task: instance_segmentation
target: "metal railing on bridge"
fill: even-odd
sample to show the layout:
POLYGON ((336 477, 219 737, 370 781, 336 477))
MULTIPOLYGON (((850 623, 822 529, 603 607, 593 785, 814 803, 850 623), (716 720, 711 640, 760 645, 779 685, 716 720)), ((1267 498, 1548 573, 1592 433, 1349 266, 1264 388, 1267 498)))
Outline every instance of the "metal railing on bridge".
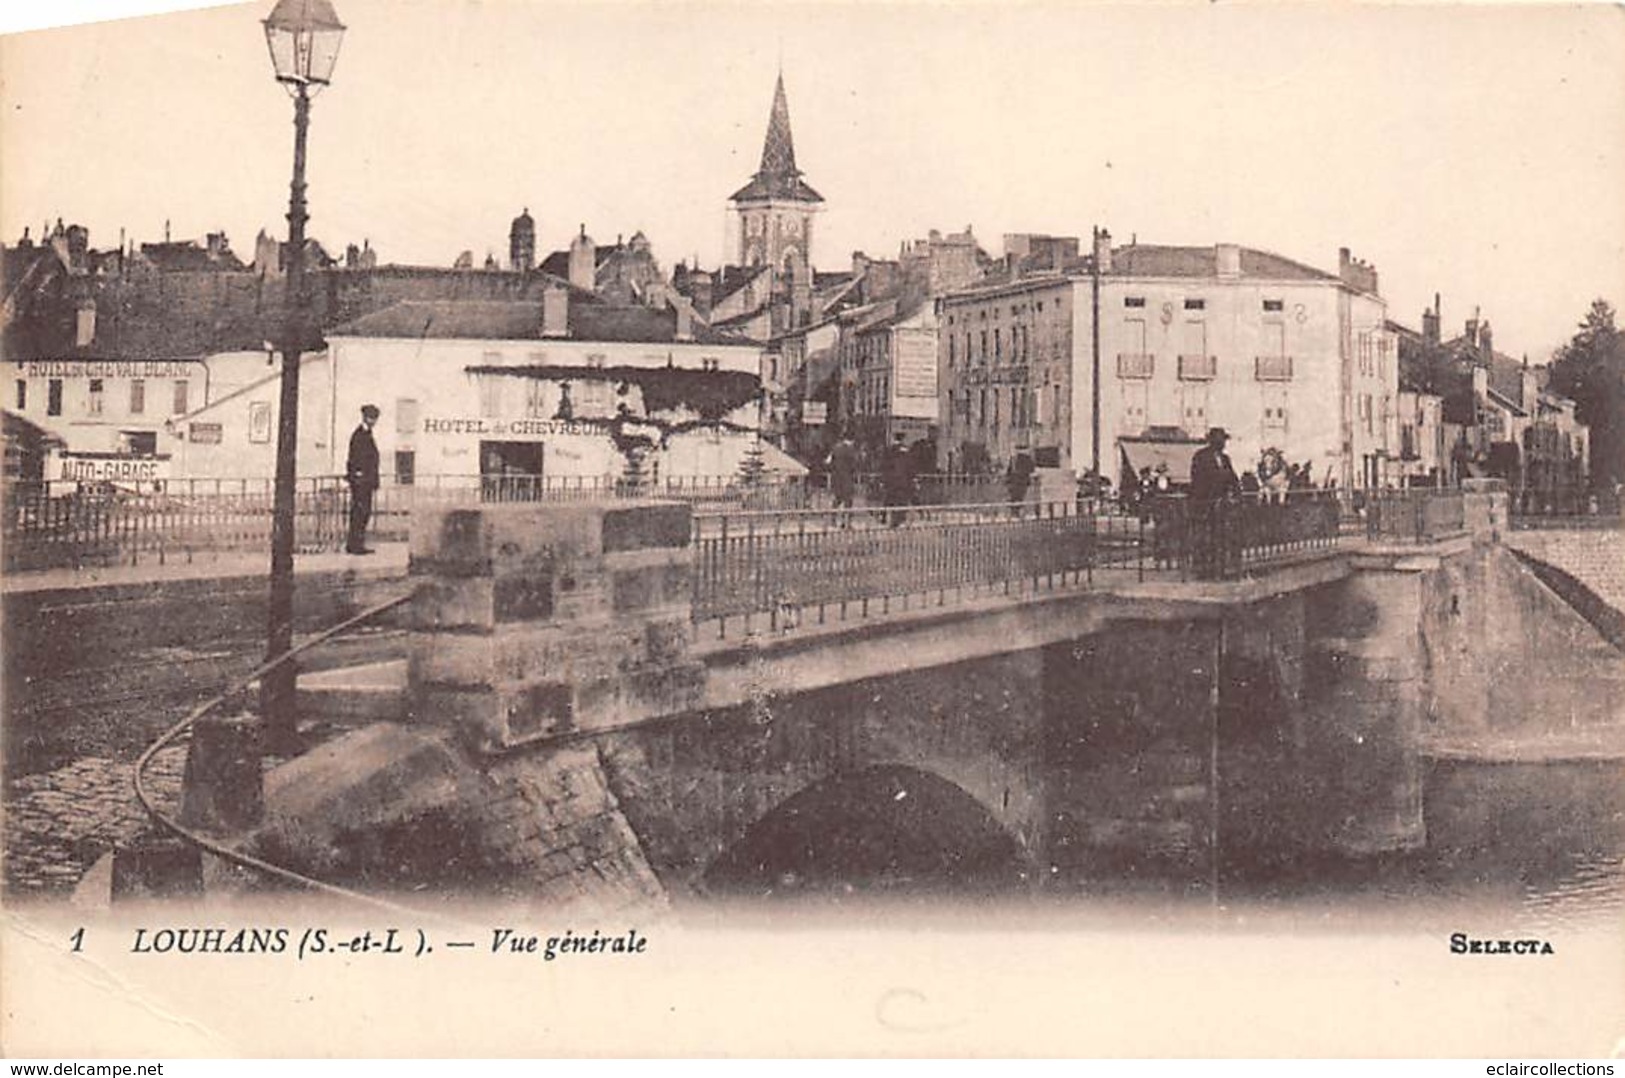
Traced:
MULTIPOLYGON (((262 477, 171 480, 122 483, 8 482, 0 508, 3 513, 4 569, 9 572, 51 568, 191 560, 200 555, 269 550, 274 500, 272 480, 262 477)), ((760 510, 805 508, 810 494, 803 479, 761 478, 750 482, 739 476, 687 476, 637 481, 603 476, 441 475, 419 476, 414 484, 387 483, 376 492, 369 535, 374 541, 404 541, 414 506, 649 498, 684 500, 698 506, 760 510)), ((299 479, 295 494, 296 549, 303 553, 337 551, 346 540, 350 494, 342 476, 324 476, 299 479)))
POLYGON ((1573 484, 1550 487, 1530 487, 1509 492, 1509 513, 1511 526, 1515 529, 1574 528, 1618 528, 1625 525, 1625 495, 1608 487, 1593 488, 1573 484))
POLYGON ((1098 580, 1224 580, 1267 566, 1333 549, 1341 537, 1341 506, 1334 496, 1316 493, 1273 500, 1250 497, 1198 505, 1179 495, 1154 499, 1132 514, 1103 501, 932 506, 913 505, 832 511, 698 514, 694 522, 694 619, 727 637, 730 627, 788 629, 809 620, 819 624, 987 595, 1086 587, 1098 580))
POLYGON ((1364 515, 1366 537, 1373 542, 1432 542, 1464 534, 1466 530, 1464 495, 1459 490, 1414 488, 1406 490, 1383 490, 1361 493, 1356 503, 1357 510, 1364 515))

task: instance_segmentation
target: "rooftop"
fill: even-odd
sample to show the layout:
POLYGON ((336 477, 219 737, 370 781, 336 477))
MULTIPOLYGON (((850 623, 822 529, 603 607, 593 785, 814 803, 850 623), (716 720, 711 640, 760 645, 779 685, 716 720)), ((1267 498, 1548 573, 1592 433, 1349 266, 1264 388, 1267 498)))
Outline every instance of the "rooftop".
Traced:
MULTIPOLYGON (((351 321, 328 332, 329 336, 418 339, 543 340, 543 301, 438 301, 403 301, 351 321)), ((581 294, 574 292, 567 313, 568 335, 560 339, 613 342, 688 343, 677 338, 677 315, 675 310, 577 301, 581 294)), ((697 320, 692 323, 693 343, 740 346, 751 344, 747 340, 708 328, 697 320)))

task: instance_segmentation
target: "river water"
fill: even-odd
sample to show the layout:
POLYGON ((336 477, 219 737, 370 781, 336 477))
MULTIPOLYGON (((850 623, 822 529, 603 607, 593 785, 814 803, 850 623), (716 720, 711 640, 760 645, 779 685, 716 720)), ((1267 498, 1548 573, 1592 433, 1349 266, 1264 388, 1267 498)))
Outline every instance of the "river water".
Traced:
POLYGON ((1115 920, 1126 914, 1140 921, 1180 922, 1198 913, 1238 925, 1260 917, 1325 928, 1374 923, 1432 931, 1465 931, 1492 938, 1534 938, 1625 925, 1625 766, 1618 761, 1532 765, 1432 764, 1423 793, 1428 843, 1421 849, 1370 856, 1257 857, 1241 850, 1179 858, 1119 856, 1111 862, 1052 868, 1044 886, 1034 886, 1031 869, 999 849, 971 819, 926 813, 932 825, 922 833, 918 803, 907 820, 903 806, 931 791, 910 788, 878 817, 872 813, 856 828, 850 806, 812 805, 794 814, 794 829, 759 835, 755 851, 739 850, 709 880, 714 898, 818 910, 876 902, 948 909, 964 904, 1039 909, 1062 916, 1086 915, 1091 909, 1115 920), (834 832, 846 836, 838 842, 814 837, 834 832))

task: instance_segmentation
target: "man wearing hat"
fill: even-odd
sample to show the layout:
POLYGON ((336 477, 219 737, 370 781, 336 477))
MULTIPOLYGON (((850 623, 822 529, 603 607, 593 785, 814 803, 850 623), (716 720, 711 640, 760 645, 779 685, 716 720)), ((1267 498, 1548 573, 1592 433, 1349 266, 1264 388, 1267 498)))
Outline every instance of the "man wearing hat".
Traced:
POLYGON ((365 547, 365 535, 372 511, 374 493, 379 485, 379 452, 371 431, 380 414, 379 409, 370 403, 361 408, 361 422, 351 436, 346 467, 346 477, 350 490, 349 526, 346 550, 351 555, 371 554, 373 551, 365 547))
POLYGON ((1223 575, 1227 532, 1224 503, 1240 492, 1240 481, 1224 448, 1229 436, 1223 427, 1213 427, 1207 432, 1206 445, 1194 454, 1191 461, 1190 506, 1190 529, 1192 566, 1198 578, 1213 579, 1223 575))

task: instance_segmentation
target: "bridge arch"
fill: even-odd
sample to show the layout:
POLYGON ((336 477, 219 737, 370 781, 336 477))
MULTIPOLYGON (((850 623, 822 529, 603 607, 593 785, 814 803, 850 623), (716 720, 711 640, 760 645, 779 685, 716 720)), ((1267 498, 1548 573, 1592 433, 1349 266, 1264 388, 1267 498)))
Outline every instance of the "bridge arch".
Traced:
POLYGON ((927 771, 900 764, 880 764, 840 773, 814 783, 769 810, 711 864, 702 877, 705 891, 719 897, 810 898, 869 897, 888 894, 989 894, 1014 892, 1026 887, 1027 861, 1019 842, 979 800, 951 781, 927 771))

